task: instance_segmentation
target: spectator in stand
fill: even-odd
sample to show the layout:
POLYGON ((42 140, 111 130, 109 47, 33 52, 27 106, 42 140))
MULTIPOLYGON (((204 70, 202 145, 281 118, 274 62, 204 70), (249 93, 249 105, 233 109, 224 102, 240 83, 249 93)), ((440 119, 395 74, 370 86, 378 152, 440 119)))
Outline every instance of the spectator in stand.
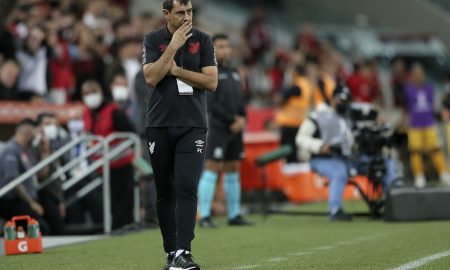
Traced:
MULTIPOLYGON (((64 218, 66 212, 64 198, 64 193, 62 189, 62 183, 67 177, 63 175, 39 191, 39 198, 45 210, 44 216, 50 227, 50 233, 53 235, 63 235, 65 230, 64 218)), ((62 145, 63 141, 68 142, 68 137, 66 132, 65 137, 60 129, 58 120, 55 114, 51 113, 42 113, 37 117, 38 133, 42 140, 48 142, 49 146, 49 154, 50 154, 58 150, 62 145)), ((68 162, 68 158, 63 158, 56 160, 38 175, 38 179, 40 183, 44 182, 55 172, 60 169, 62 164, 68 162)), ((41 148, 46 147, 45 144, 36 144, 33 149, 37 160, 42 160, 47 156, 41 154, 46 152, 41 148)))
POLYGON ((34 26, 29 30, 29 34, 26 39, 21 50, 16 53, 16 55, 21 67, 21 71, 18 84, 18 88, 19 94, 22 98, 27 99, 34 96, 43 97, 47 94, 48 85, 47 80, 48 73, 47 72, 48 59, 47 58, 48 50, 44 43, 45 39, 45 33, 39 26, 34 26))
POLYGON ((104 12, 108 7, 107 1, 103 0, 96 0, 92 1, 89 1, 85 10, 82 21, 86 26, 95 31, 104 32, 110 25, 110 21, 103 16, 104 12))
MULTIPOLYGON (((76 41, 75 45, 71 47, 71 56, 73 60, 73 68, 77 84, 76 89, 81 89, 81 86, 84 81, 92 79, 98 81, 102 81, 104 77, 105 64, 102 57, 104 57, 100 43, 95 38, 93 31, 85 25, 77 22, 74 29, 74 40, 76 41)), ((81 97, 79 92, 75 92, 73 98, 78 99, 81 97)))
MULTIPOLYGON (((98 82, 90 80, 83 83, 82 88, 83 101, 85 106, 83 118, 85 131, 91 132, 95 135, 106 137, 115 132, 135 132, 135 128, 126 114, 119 108, 117 104, 105 100, 100 84, 98 82)), ((111 197, 113 221, 113 228, 116 229, 133 222, 133 192, 134 170, 132 164, 134 156, 132 151, 127 150, 111 161, 110 165, 111 169, 110 177, 111 185, 111 197)), ((111 147, 120 144, 121 140, 116 140, 111 143, 111 147)))
POLYGON ((264 9, 260 5, 254 9, 253 14, 244 30, 246 40, 251 51, 250 59, 246 59, 250 63, 261 62, 264 55, 270 47, 271 43, 269 27, 268 26, 266 16, 264 9))
POLYGON ((367 64, 369 71, 369 79, 372 90, 374 93, 378 93, 374 102, 378 104, 379 106, 383 107, 384 105, 383 95, 381 87, 379 78, 378 61, 377 59, 372 59, 367 62, 367 64))
POLYGON ((374 104, 381 98, 380 93, 379 85, 377 82, 378 78, 373 69, 367 61, 359 63, 354 64, 354 71, 352 75, 347 79, 347 84, 351 92, 352 97, 354 102, 361 102, 374 104))
POLYGON ((4 62, 0 67, 0 100, 13 100, 17 98, 17 89, 16 89, 18 77, 20 72, 20 68, 18 63, 14 59, 9 59, 4 62))
POLYGON ((338 51, 334 49, 332 49, 329 53, 327 58, 326 58, 324 62, 321 63, 322 69, 332 76, 336 82, 336 85, 344 85, 349 77, 350 73, 349 69, 351 69, 345 65, 342 54, 338 51))
POLYGON ((405 85, 407 82, 407 73, 405 61, 403 59, 399 58, 400 59, 396 59, 393 63, 393 71, 391 79, 391 88, 393 92, 394 101, 394 105, 399 108, 405 108, 406 106, 406 99, 404 89, 405 89, 405 85))
POLYGON ((392 73, 390 83, 394 108, 394 114, 389 117, 395 121, 393 121, 395 129, 392 139, 393 145, 398 151, 400 160, 409 168, 409 162, 408 139, 407 130, 408 132, 408 125, 405 90, 405 85, 407 84, 408 76, 407 71, 406 64, 404 60, 399 58, 393 62, 392 67, 392 73))
POLYGON ((276 54, 274 66, 269 70, 268 75, 270 77, 272 84, 271 95, 273 96, 277 95, 280 92, 284 82, 284 77, 285 73, 289 60, 289 54, 283 51, 281 51, 276 54))
POLYGON ((281 128, 281 144, 291 144, 294 150, 292 154, 287 157, 287 162, 290 163, 298 162, 295 140, 298 130, 300 126, 311 110, 319 109, 326 105, 330 105, 330 101, 334 85, 333 80, 328 76, 320 72, 315 61, 309 60, 305 66, 298 66, 294 77, 294 81, 292 86, 283 90, 279 98, 278 103, 281 107, 276 117, 276 121, 281 128))
POLYGON ((429 153, 442 183, 450 186, 450 176, 446 170, 445 157, 442 151, 440 137, 435 123, 434 114, 434 88, 432 84, 426 81, 425 72, 421 64, 416 63, 412 66, 411 71, 410 80, 405 87, 405 91, 409 121, 408 140, 408 144, 410 152, 410 157, 411 167, 415 180, 415 185, 420 188, 425 186, 426 182, 422 157, 422 154, 429 153))
POLYGON ((335 87, 335 82, 333 78, 327 73, 322 70, 317 59, 313 58, 308 58, 306 66, 306 76, 311 89, 312 101, 313 101, 312 105, 315 107, 311 107, 310 110, 314 110, 319 109, 323 105, 331 105, 331 100, 332 94, 335 87))
POLYGON ((131 120, 132 114, 131 109, 130 92, 128 86, 127 78, 125 74, 121 72, 117 72, 112 78, 109 85, 109 89, 111 92, 112 97, 114 102, 118 104, 119 108, 125 112, 131 120))
POLYGON ((118 41, 125 40, 129 38, 134 36, 134 29, 132 29, 132 26, 129 18, 125 17, 114 23, 113 27, 114 35, 115 40, 118 41))
POLYGON ((74 73, 72 69, 72 61, 69 52, 69 46, 66 40, 58 33, 60 30, 60 23, 56 17, 60 15, 54 15, 56 18, 47 23, 47 43, 51 50, 51 57, 49 60, 50 83, 49 92, 52 102, 59 104, 65 104, 69 99, 75 88, 75 80, 74 73))
MULTIPOLYGON (((6 18, 5 22, 0 21, 0 40, 3 42, 0 42, 0 66, 2 62, 8 59, 14 58, 16 53, 16 47, 14 43, 14 34, 12 30, 9 26, 11 25, 13 21, 17 20, 19 17, 23 16, 18 9, 14 8, 4 15, 6 16, 1 16, 0 18, 6 18)), ((8 4, 4 3, 3 4, 2 10, 9 10, 5 6, 8 4)))
POLYGON ((133 31, 134 36, 135 36, 140 39, 141 38, 147 33, 157 28, 156 25, 156 19, 154 15, 152 13, 148 12, 143 12, 137 16, 133 17, 131 24, 132 24, 131 28, 133 31))
MULTIPOLYGON (((86 217, 89 217, 92 222, 96 224, 103 224, 103 209, 102 192, 101 187, 98 187, 66 208, 66 222, 69 224, 82 224, 86 222, 86 217)), ((87 134, 84 128, 84 122, 82 118, 82 113, 74 112, 67 124, 71 140, 87 134)), ((76 184, 65 192, 65 197, 69 198, 69 199, 94 179, 98 177, 97 172, 93 172, 78 183, 76 184)), ((83 155, 87 150, 87 142, 82 142, 75 146, 70 153, 70 158, 73 159, 83 155)), ((70 175, 73 177, 84 173, 89 164, 88 159, 82 161, 79 165, 70 171, 70 175)))
MULTIPOLYGON (((36 133, 36 126, 35 122, 29 119, 25 119, 17 124, 14 137, 7 142, 0 153, 0 188, 2 188, 32 167, 36 162, 31 152, 31 145, 36 133)), ((28 215, 35 219, 40 223, 41 231, 45 234, 49 234, 49 228, 44 218, 46 211, 40 201, 39 202, 37 187, 36 188, 37 179, 36 175, 34 175, 19 185, 12 191, 8 193, 0 199, 0 216, 8 220, 17 215, 28 215)), ((49 144, 43 140, 43 147, 46 151, 41 155, 49 155, 49 144)))
POLYGON ((117 70, 124 69, 126 77, 128 83, 128 87, 130 95, 129 96, 134 99, 134 81, 138 72, 142 69, 140 61, 138 60, 141 55, 141 50, 140 41, 136 40, 136 38, 131 37, 122 40, 118 40, 115 46, 117 49, 117 58, 112 65, 113 73, 117 72, 117 70))
POLYGON ((303 51, 306 55, 310 57, 319 58, 320 56, 321 45, 319 41, 316 36, 313 23, 307 22, 303 24, 302 23, 300 34, 299 32, 295 40, 294 49, 298 49, 303 51))

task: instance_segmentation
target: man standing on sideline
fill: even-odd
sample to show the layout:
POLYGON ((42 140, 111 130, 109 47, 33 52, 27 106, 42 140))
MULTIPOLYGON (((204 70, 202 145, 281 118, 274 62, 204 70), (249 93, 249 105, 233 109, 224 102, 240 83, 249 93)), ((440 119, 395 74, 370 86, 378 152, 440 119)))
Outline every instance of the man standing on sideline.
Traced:
POLYGON ((200 269, 199 265, 193 261, 191 253, 191 243, 194 238, 194 234, 197 206, 197 193, 198 183, 202 170, 205 152, 205 144, 207 128, 206 101, 206 91, 215 91, 217 84, 217 70, 214 54, 214 49, 210 36, 192 27, 192 3, 188 0, 163 0, 163 12, 168 24, 160 29, 149 33, 144 37, 143 52, 143 67, 145 79, 152 89, 150 90, 147 113, 146 132, 152 166, 154 171, 157 190, 157 210, 165 251, 168 255, 164 269, 176 270, 181 269, 200 269))
POLYGON ((223 171, 224 190, 226 195, 229 225, 249 225, 240 214, 240 192, 241 194, 239 171, 240 160, 243 156, 243 143, 242 132, 245 126, 245 108, 244 99, 242 94, 240 78, 238 72, 234 69, 229 67, 229 63, 231 58, 231 47, 227 36, 223 34, 218 34, 212 38, 216 52, 219 73, 218 74, 218 85, 216 93, 207 93, 209 130, 207 136, 206 159, 205 168, 201 177, 198 190, 200 213, 200 227, 207 228, 216 227, 211 218, 211 206, 216 189, 216 184, 219 172, 223 171))

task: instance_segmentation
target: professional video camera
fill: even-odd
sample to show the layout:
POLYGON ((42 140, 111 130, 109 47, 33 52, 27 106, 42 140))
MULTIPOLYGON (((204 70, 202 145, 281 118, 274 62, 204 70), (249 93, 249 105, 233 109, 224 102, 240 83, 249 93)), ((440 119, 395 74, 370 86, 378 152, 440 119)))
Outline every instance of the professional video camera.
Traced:
POLYGON ((371 210, 372 214, 378 214, 384 203, 382 199, 383 181, 387 171, 383 149, 390 146, 391 129, 377 122, 378 112, 375 107, 369 104, 355 103, 351 107, 350 117, 353 124, 353 133, 355 141, 355 146, 353 156, 356 161, 358 174, 366 175, 372 185, 372 192, 364 191, 358 186, 357 187, 371 210), (378 191, 379 196, 374 196, 368 195, 374 191, 378 191))
POLYGON ((377 185, 381 184, 386 172, 386 168, 383 155, 383 148, 389 147, 390 143, 391 130, 385 125, 380 124, 377 122, 378 112, 375 107, 369 104, 356 103, 351 106, 351 117, 353 124, 353 133, 355 140, 355 147, 354 156, 361 160, 367 160, 365 168, 363 168, 362 173, 366 174, 370 181, 377 185))

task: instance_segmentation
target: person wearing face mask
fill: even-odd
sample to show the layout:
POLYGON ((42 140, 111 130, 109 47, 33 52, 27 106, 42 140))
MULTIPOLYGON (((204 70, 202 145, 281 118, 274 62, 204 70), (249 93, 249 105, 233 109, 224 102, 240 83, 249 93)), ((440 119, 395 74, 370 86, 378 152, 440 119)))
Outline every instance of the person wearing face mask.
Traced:
MULTIPOLYGON (((349 170, 360 167, 360 163, 367 162, 368 156, 353 156, 354 137, 352 131, 352 124, 349 117, 351 98, 349 88, 339 85, 334 89, 330 102, 330 106, 321 108, 313 112, 302 124, 296 137, 296 142, 300 158, 304 160, 309 160, 312 170, 319 174, 328 178, 329 182, 329 217, 330 221, 350 221, 352 217, 344 212, 342 205, 342 199, 345 187, 349 178, 349 170)), ((394 180, 395 174, 394 162, 392 160, 385 158, 386 172, 383 182, 384 186, 388 186, 394 180)))
POLYGON ((116 102, 123 111, 125 111, 128 116, 131 116, 131 104, 128 86, 126 75, 124 73, 118 72, 112 78, 110 85, 111 94, 113 98, 114 102, 116 102))
MULTIPOLYGON (((62 182, 66 180, 66 175, 62 175, 60 178, 54 181, 43 189, 39 191, 39 196, 44 207, 45 211, 45 217, 49 224, 51 233, 53 235, 64 235, 65 227, 64 219, 66 214, 66 210, 64 200, 64 193, 62 189, 62 182)), ((60 128, 58 118, 54 113, 49 112, 45 112, 38 115, 37 119, 37 123, 41 139, 37 145, 34 148, 35 155, 38 160, 42 160, 42 139, 48 140, 50 153, 56 151, 70 140, 66 131, 60 128)), ((69 161, 70 157, 66 155, 51 163, 46 171, 38 175, 39 182, 45 181, 49 176, 60 168, 69 161)))
MULTIPOLYGON (((14 137, 7 142, 0 153, 0 189, 35 165, 36 161, 31 150, 31 145, 36 133, 36 123, 30 119, 24 119, 17 124, 14 137)), ((44 234, 49 234, 49 228, 44 218, 46 210, 39 199, 37 188, 37 176, 32 176, 13 190, 0 198, 0 216, 8 220, 14 216, 23 215, 28 215, 35 219, 39 222, 41 230, 44 234)))
MULTIPOLYGON (((98 187, 93 190, 80 199, 76 201, 67 207, 65 222, 68 224, 85 224, 87 220, 87 213, 91 221, 96 224, 103 224, 103 219, 102 192, 101 187, 98 187)), ((84 122, 82 118, 82 114, 75 110, 70 117, 70 119, 67 124, 70 139, 75 139, 85 134, 84 126, 84 122)), ((69 189, 65 191, 64 195, 69 199, 98 176, 97 172, 93 172, 69 189)), ((87 150, 87 142, 82 141, 71 150, 69 154, 69 160, 74 159, 84 154, 87 150)), ((87 168, 89 164, 89 160, 85 159, 76 167, 69 172, 70 176, 75 176, 84 172, 87 168)))
POLYGON ((348 89, 339 86, 335 88, 331 102, 331 107, 323 108, 312 113, 302 124, 296 137, 296 142, 300 158, 304 160, 310 160, 311 167, 317 173, 327 177, 330 181, 329 190, 329 218, 333 221, 351 221, 351 216, 345 213, 342 208, 342 198, 345 187, 349 177, 349 166, 348 159, 350 156, 353 143, 353 138, 347 113, 350 103, 351 96, 348 89))
MULTIPOLYGON (((106 137, 115 132, 135 132, 134 126, 124 111, 120 109, 117 103, 105 100, 100 84, 93 80, 88 80, 82 84, 82 96, 85 107, 83 114, 84 130, 95 135, 106 137)), ((135 154, 131 151, 124 151, 121 155, 110 161, 111 191, 113 230, 133 222, 133 179, 134 171, 132 163, 135 154)), ((121 140, 115 140, 110 145, 110 147, 120 144, 121 140)))

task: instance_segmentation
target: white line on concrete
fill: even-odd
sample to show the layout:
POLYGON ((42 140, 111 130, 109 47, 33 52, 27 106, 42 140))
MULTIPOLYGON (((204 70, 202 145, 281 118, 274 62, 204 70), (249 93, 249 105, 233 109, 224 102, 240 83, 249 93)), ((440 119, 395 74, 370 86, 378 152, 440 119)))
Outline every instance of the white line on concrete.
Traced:
POLYGON ((243 270, 250 269, 254 269, 260 266, 258 265, 243 265, 245 266, 241 266, 234 268, 231 269, 234 270, 243 270))
POLYGON ((265 261, 268 262, 278 262, 288 260, 288 258, 284 257, 278 257, 274 258, 271 258, 265 261))
POLYGON ((439 259, 450 256, 450 250, 447 251, 439 253, 426 257, 422 258, 418 260, 409 262, 396 268, 390 269, 393 270, 405 270, 414 269, 422 266, 439 259))

